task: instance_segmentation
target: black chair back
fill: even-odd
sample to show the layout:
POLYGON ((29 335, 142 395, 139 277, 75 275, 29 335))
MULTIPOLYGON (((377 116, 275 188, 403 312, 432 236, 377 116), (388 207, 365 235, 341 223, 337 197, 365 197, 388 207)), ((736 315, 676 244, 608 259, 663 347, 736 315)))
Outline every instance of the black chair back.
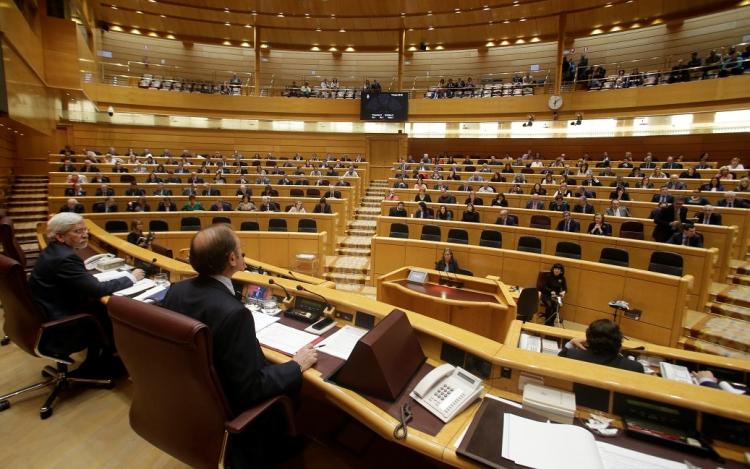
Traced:
POLYGON ((542 245, 540 239, 534 236, 521 236, 518 241, 518 245, 517 250, 519 251, 535 253, 540 254, 542 245))
POLYGON ((169 227, 166 221, 162 220, 150 220, 149 223, 149 230, 154 232, 169 231, 169 227))
POLYGON ((648 270, 669 275, 679 276, 683 276, 683 260, 682 256, 676 253, 663 251, 655 251, 651 256, 648 270))
POLYGON ((644 226, 641 222, 633 221, 627 221, 622 223, 620 230, 620 237, 624 238, 641 240, 645 240, 644 231, 644 226))
POLYGON ((290 197, 304 197, 304 192, 302 189, 294 188, 292 189, 290 189, 290 197))
POLYGON ((423 225, 421 234, 420 239, 430 241, 441 241, 441 227, 434 225, 423 225))
POLYGON ((301 218, 298 222, 298 232, 317 233, 317 227, 316 220, 312 219, 305 218, 301 218))
POLYGON ((502 248, 502 236, 501 232, 493 230, 483 230, 480 237, 479 244, 481 246, 496 248, 502 248))
POLYGON ((534 315, 537 313, 540 301, 539 298, 539 291, 535 288, 523 288, 517 301, 517 319, 525 322, 533 320, 534 315))
POLYGON ((127 222, 122 220, 109 220, 105 222, 105 230, 109 233, 126 233, 129 231, 127 222))
POLYGON ((543 215, 532 215, 530 221, 530 227, 540 229, 551 229, 551 220, 549 216, 543 215))
POLYGON ((181 231, 197 231, 201 229, 201 223, 199 217, 183 217, 181 220, 181 231))
POLYGON ((601 263, 620 266, 623 267, 629 267, 629 255, 628 251, 622 249, 609 247, 604 247, 601 252, 599 262, 601 263))
POLYGON ((306 191, 306 196, 309 197, 320 197, 320 190, 315 188, 308 188, 306 191))
POLYGON ((217 216, 212 219, 212 224, 230 224, 231 226, 231 221, 229 217, 221 216, 217 216))
POLYGON ((268 232, 287 232, 287 223, 286 219, 276 218, 269 219, 268 232))
POLYGON ((259 226, 258 222, 254 221, 242 221, 240 225, 240 231, 259 231, 259 226))
POLYGON ((563 241, 559 241, 556 248, 555 256, 562 257, 577 259, 581 259, 581 247, 578 243, 563 241))
POLYGON ((390 227, 390 231, 389 236, 395 238, 400 238, 407 239, 409 236, 409 230, 408 225, 401 223, 392 223, 390 227))
POLYGON ((469 244, 468 233, 466 230, 455 228, 449 229, 447 241, 448 243, 463 244, 469 244))

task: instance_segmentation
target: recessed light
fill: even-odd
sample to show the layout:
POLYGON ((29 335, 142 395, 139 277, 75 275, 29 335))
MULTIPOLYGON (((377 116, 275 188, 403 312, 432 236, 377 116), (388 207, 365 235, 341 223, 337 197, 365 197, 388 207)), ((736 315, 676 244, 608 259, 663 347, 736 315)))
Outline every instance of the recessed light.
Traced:
POLYGON ((612 3, 607 3, 604 7, 604 8, 608 8, 613 6, 612 3))
POLYGON ((347 52, 355 52, 355 50, 352 46, 348 46, 345 50, 347 52))
POLYGON ((250 47, 250 44, 248 42, 244 41, 240 44, 242 48, 243 47, 250 47))
POLYGON ((427 16, 432 16, 432 11, 428 11, 427 14, 427 16))
POLYGON ((136 13, 139 14, 143 14, 143 12, 139 10, 136 10, 136 13))
POLYGON ((408 49, 408 51, 415 51, 417 50, 416 46, 410 46, 408 49))
POLYGON ((337 52, 338 50, 337 48, 332 46, 327 50, 330 52, 337 52))
POLYGON ((490 8, 488 5, 484 5, 483 8, 483 10, 487 11, 491 9, 490 8))
POLYGON ((133 34, 140 35, 141 33, 138 29, 134 28, 129 31, 133 34))
POLYGON ((320 51, 320 48, 317 46, 312 46, 310 50, 313 51, 320 51))
POLYGON ((435 29, 434 28, 433 26, 429 26, 428 29, 429 30, 431 31, 435 29))
POLYGON ((460 14, 461 12, 460 8, 455 8, 454 11, 456 14, 460 14))
POLYGON ((230 9, 229 8, 225 8, 224 11, 226 13, 230 13, 230 9))
POLYGON ((162 14, 160 14, 161 19, 162 18, 166 18, 166 16, 162 14))
POLYGON ((520 22, 524 22, 528 20, 525 18, 520 18, 519 20, 520 22))
POLYGON ((227 26, 231 26, 231 23, 229 22, 225 22, 224 25, 227 26))
POLYGON ((226 40, 221 43, 226 46, 230 46, 233 44, 230 41, 226 40))
POLYGON ((284 16, 284 14, 285 13, 281 12, 277 14, 277 17, 283 18, 284 16))
POLYGON ((151 3, 156 3, 156 0, 148 0, 150 4, 151 3))
POLYGON ((247 24, 243 27, 248 28, 252 28, 252 25, 248 24, 247 24))
POLYGON ((510 22, 510 20, 506 19, 507 20, 503 20, 503 24, 509 24, 510 22))
POLYGON ((342 27, 339 31, 339 32, 344 33, 347 31, 343 28, 342 27))
POLYGON ((112 25, 114 26, 110 26, 110 30, 113 31, 123 31, 123 30, 120 26, 116 25, 112 25))
POLYGON ((331 18, 335 18, 335 14, 331 14, 331 18))
POLYGON ((116 10, 119 8, 115 5, 111 5, 111 9, 116 10))
POLYGON ((321 28, 316 28, 316 32, 321 32, 321 28))
POLYGON ((304 14, 305 18, 310 18, 310 14, 308 13, 306 13, 304 14))
POLYGON ((408 31, 414 31, 414 28, 408 28, 408 31))
POLYGON ((270 48, 269 44, 267 43, 262 43, 260 46, 260 48, 265 49, 270 48))
POLYGON ((485 46, 488 47, 494 47, 495 45, 496 44, 492 41, 488 41, 485 46))
POLYGON ((172 39, 173 40, 177 38, 172 34, 169 34, 165 37, 168 39, 172 39))
POLYGON ((444 46, 440 45, 437 45, 435 48, 435 50, 444 50, 444 46))
POLYGON ((149 32, 147 35, 151 37, 157 37, 158 39, 159 35, 157 33, 152 31, 153 32, 149 32))
POLYGON ((401 12, 400 14, 402 17, 406 16, 406 13, 405 12, 401 12))
POLYGON ((532 39, 528 42, 535 43, 540 42, 541 40, 540 38, 536 37, 532 37, 532 39))

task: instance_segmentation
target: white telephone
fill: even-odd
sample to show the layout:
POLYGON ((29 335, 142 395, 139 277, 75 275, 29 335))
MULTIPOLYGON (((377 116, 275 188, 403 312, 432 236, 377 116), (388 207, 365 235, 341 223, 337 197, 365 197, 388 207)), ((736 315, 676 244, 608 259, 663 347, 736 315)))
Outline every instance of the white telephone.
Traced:
POLYGON ((103 260, 116 257, 110 253, 104 253, 102 254, 98 254, 90 257, 84 260, 85 267, 87 270, 91 270, 95 269, 98 263, 103 260))
POLYGON ((410 394, 413 399, 446 423, 470 405, 479 395, 483 389, 481 379, 460 368, 448 364, 444 364, 429 372, 417 385, 410 394))

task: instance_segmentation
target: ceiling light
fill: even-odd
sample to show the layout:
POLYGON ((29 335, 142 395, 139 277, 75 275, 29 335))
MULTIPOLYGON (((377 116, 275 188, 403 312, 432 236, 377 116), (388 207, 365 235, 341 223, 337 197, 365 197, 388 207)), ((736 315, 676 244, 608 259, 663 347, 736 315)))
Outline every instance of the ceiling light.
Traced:
POLYGON ((243 27, 248 28, 252 28, 252 25, 248 24, 247 24, 243 27))
POLYGON ((433 26, 429 26, 428 29, 429 30, 431 31, 435 29, 434 28, 433 26))
POLYGON ((444 50, 444 46, 440 45, 437 45, 435 48, 435 50, 444 50))
POLYGON ((339 50, 335 47, 333 46, 328 49, 330 53, 331 52, 336 52, 339 50))
POLYGON ((165 37, 168 39, 172 39, 173 40, 177 38, 172 34, 169 34, 165 37))
POLYGON ((233 45, 232 44, 230 41, 226 40, 222 42, 222 45, 229 46, 233 45))
POLYGON ((339 32, 344 33, 347 31, 343 28, 342 27, 339 31, 339 32))
POLYGON ((270 47, 268 43, 263 43, 260 46, 260 48, 265 49, 271 48, 270 47))
POLYGON ((414 46, 410 46, 408 49, 408 51, 415 51, 418 49, 414 46))
POLYGON ((151 37, 157 37, 158 39, 159 35, 157 33, 152 31, 153 32, 149 32, 147 35, 151 37))
POLYGON ((110 30, 113 31, 123 31, 123 30, 120 26, 116 25, 112 25, 114 26, 110 26, 110 30))
POLYGON ((162 18, 166 18, 166 16, 162 14, 160 14, 161 19, 162 18))
POLYGON ((317 46, 312 46, 310 50, 313 51, 320 51, 320 48, 317 46))
POLYGON ((141 33, 138 29, 134 28, 129 31, 133 34, 140 35, 141 33))
POLYGON ((229 22, 225 22, 224 25, 227 26, 231 26, 231 23, 229 22))
POLYGON ((277 17, 282 18, 284 18, 284 14, 285 13, 281 12, 277 14, 277 17))
POLYGON ((488 41, 485 46, 488 47, 494 47, 495 45, 496 44, 492 41, 488 41))
POLYGON ((240 44, 242 48, 243 47, 250 47, 250 44, 248 42, 244 41, 240 44))
POLYGON ((488 5, 484 5, 483 10, 488 11, 491 9, 488 5))
POLYGON ((143 12, 139 10, 136 10, 136 13, 139 14, 143 14, 143 12))
POLYGON ((316 28, 316 32, 321 32, 321 28, 316 28))
POLYGON ((528 20, 525 18, 520 18, 519 20, 520 22, 524 22, 528 20))
POLYGON ((118 9, 117 6, 113 5, 111 5, 111 9, 116 10, 118 9))
POLYGON ((352 46, 348 46, 345 50, 347 52, 355 52, 355 50, 352 46))

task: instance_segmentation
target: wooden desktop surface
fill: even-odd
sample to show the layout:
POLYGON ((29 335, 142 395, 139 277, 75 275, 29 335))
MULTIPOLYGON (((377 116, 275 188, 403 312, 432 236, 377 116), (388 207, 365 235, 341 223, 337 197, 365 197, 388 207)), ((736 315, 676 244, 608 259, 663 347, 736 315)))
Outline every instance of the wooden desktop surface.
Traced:
POLYGON ((459 288, 431 283, 418 284, 404 279, 391 281, 394 283, 400 285, 406 289, 436 298, 443 299, 448 299, 456 301, 467 302, 499 303, 495 295, 459 288))

